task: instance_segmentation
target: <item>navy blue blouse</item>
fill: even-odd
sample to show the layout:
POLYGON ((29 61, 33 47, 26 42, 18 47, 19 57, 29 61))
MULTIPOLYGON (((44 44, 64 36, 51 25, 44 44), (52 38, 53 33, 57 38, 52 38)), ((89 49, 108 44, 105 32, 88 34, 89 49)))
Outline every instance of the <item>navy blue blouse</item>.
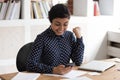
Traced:
POLYGON ((81 38, 77 38, 77 40, 74 36, 73 33, 69 31, 65 31, 65 33, 61 36, 59 36, 55 35, 55 34, 50 27, 42 33, 38 35, 34 42, 32 47, 32 51, 29 56, 27 60, 27 71, 29 71, 41 73, 52 73, 53 67, 57 66, 61 64, 65 65, 65 64, 69 63, 70 59, 78 66, 82 63, 84 50, 84 46, 83 41, 81 36, 81 38))

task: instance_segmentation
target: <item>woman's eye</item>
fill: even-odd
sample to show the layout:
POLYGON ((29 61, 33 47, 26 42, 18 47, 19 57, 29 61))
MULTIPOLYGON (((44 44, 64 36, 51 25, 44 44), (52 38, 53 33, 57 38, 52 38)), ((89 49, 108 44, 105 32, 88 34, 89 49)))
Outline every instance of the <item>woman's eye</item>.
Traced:
POLYGON ((68 26, 67 22, 65 25, 64 23, 64 26, 68 26))
POLYGON ((66 26, 68 26, 68 24, 63 25, 66 26))
POLYGON ((55 26, 66 26, 64 27, 68 26, 67 22, 66 24, 61 25, 63 24, 55 24, 55 26))
POLYGON ((60 24, 55 24, 56 26, 60 26, 60 24))

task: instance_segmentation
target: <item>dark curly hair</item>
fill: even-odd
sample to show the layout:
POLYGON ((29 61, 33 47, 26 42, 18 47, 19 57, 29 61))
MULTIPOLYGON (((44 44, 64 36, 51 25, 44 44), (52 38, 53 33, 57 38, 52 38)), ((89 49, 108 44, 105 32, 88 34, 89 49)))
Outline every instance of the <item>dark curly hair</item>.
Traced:
POLYGON ((52 23, 52 20, 56 18, 66 18, 70 19, 70 12, 67 6, 63 4, 57 4, 53 6, 50 10, 48 14, 49 21, 52 23))

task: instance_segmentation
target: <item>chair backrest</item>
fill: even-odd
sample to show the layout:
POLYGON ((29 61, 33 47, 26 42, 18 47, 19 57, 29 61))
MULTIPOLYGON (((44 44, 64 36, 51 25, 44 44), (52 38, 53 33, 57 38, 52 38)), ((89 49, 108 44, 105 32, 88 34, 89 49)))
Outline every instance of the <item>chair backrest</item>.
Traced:
POLYGON ((26 63, 27 57, 31 51, 31 47, 33 43, 34 42, 32 42, 25 44, 23 47, 22 46, 18 52, 16 60, 16 64, 18 71, 22 72, 20 71, 26 71, 26 63))

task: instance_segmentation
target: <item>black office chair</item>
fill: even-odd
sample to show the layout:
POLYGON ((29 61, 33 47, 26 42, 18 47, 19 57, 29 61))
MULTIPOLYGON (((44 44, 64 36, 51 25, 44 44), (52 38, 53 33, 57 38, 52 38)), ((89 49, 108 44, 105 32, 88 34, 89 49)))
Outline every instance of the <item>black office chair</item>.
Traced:
POLYGON ((16 64, 18 71, 22 72, 20 71, 26 71, 26 63, 27 57, 31 51, 31 47, 33 43, 34 42, 32 42, 25 44, 23 47, 22 46, 18 52, 16 60, 16 64))

